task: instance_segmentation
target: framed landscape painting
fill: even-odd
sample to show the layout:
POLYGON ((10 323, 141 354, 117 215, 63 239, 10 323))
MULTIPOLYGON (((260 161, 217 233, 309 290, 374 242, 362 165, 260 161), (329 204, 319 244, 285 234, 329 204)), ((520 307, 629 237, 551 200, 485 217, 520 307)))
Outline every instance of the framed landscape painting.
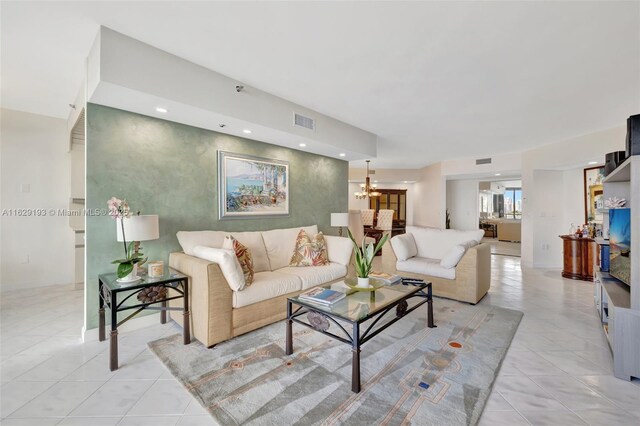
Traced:
POLYGON ((602 223, 603 219, 603 213, 597 209, 602 209, 604 206, 603 189, 604 167, 598 166, 600 167, 595 167, 584 169, 584 186, 585 208, 585 223, 593 222, 602 223))
POLYGON ((270 216, 280 216, 289 214, 289 162, 218 151, 219 213, 220 219, 237 218, 246 218, 270 216))

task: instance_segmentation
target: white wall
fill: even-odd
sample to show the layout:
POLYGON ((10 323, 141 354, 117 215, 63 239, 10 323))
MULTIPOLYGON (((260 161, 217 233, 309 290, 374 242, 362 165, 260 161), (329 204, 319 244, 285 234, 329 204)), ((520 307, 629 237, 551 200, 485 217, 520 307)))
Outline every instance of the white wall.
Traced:
POLYGON ((449 177, 454 176, 469 176, 483 174, 500 172, 504 177, 511 174, 518 175, 522 166, 521 161, 521 153, 510 153, 494 155, 480 156, 477 158, 492 158, 492 164, 475 165, 476 158, 470 158, 446 160, 442 162, 442 174, 449 177))
POLYGON ((563 181, 564 175, 563 171, 533 170, 533 179, 535 183, 528 193, 528 197, 537 208, 529 215, 527 220, 531 220, 535 231, 533 235, 533 267, 542 268, 562 268, 562 247, 561 240, 558 236, 565 233, 563 206, 565 202, 563 198, 564 192, 564 186, 563 181))
POLYGON ((413 209, 414 213, 413 218, 414 225, 444 228, 445 224, 446 186, 446 181, 442 173, 442 163, 437 163, 422 169, 422 175, 419 181, 414 184, 416 199, 413 209))
POLYGON ((450 180, 446 182, 446 206, 450 213, 451 223, 451 229, 474 230, 478 229, 479 217, 479 197, 478 186, 479 182, 476 180, 450 180))
POLYGON ((67 126, 66 120, 3 109, 0 111, 2 139, 0 159, 1 167, 1 210, 6 213, 0 218, 1 262, 0 282, 2 291, 20 288, 73 283, 73 253, 74 236, 68 225, 68 217, 51 215, 49 209, 68 209, 70 183, 67 126), (5 214, 11 209, 46 209, 46 216, 16 217, 5 214), (29 192, 22 192, 21 187, 24 183, 29 185, 29 192))
POLYGON ((605 153, 624 149, 626 130, 624 126, 614 128, 573 138, 527 151, 522 154, 523 219, 522 223, 522 265, 528 267, 561 267, 562 262, 561 241, 557 236, 568 232, 571 222, 583 224, 584 220, 584 211, 582 171, 590 161, 604 162, 605 153), (554 217, 550 218, 549 205, 554 205, 553 210, 554 217))

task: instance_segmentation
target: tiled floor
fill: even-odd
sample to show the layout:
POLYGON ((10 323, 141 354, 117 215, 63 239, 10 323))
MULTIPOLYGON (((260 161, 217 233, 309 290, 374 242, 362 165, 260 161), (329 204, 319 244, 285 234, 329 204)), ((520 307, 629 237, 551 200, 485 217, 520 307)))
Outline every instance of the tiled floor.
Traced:
POLYGON ((495 238, 491 238, 483 237, 482 242, 490 245, 492 255, 501 255, 521 257, 521 243, 517 242, 513 242, 501 241, 495 238))
MULTIPOLYGON (((1 425, 206 425, 215 424, 198 403, 168 374, 163 366, 147 349, 145 342, 181 331, 173 323, 158 325, 120 335, 120 369, 114 373, 108 370, 108 342, 81 343, 78 336, 82 323, 82 292, 60 287, 2 293, 0 337, 1 425)), ((557 271, 521 270, 519 257, 493 256, 493 282, 491 292, 482 302, 524 311, 525 315, 501 371, 481 421, 482 425, 518 424, 549 425, 633 425, 640 424, 640 382, 624 382, 613 377, 611 359, 593 307, 592 284, 561 279, 557 271)))
POLYGON ((611 356, 594 307, 592 283, 562 279, 559 271, 529 270, 521 271, 519 257, 492 256, 493 270, 491 292, 480 302, 519 310, 525 313, 515 338, 501 368, 500 373, 481 420, 481 425, 618 425, 640 425, 640 381, 627 382, 613 377, 611 356))
POLYGON ((198 402, 189 395, 147 348, 146 343, 166 335, 178 333, 182 330, 173 323, 157 325, 133 332, 121 334, 119 341, 120 369, 112 373, 108 367, 108 342, 93 342, 82 344, 79 336, 82 325, 83 293, 63 287, 49 287, 40 289, 9 292, 1 294, 0 363, 0 409, 2 426, 25 425, 75 425, 79 426, 136 425, 214 425, 215 423, 198 402))

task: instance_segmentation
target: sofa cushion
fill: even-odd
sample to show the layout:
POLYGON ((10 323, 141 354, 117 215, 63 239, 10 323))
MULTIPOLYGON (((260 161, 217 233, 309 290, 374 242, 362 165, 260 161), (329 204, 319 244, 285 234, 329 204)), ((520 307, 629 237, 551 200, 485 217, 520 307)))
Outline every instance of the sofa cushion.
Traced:
POLYGON ((393 250, 398 260, 406 260, 412 257, 417 256, 418 253, 415 240, 412 234, 404 234, 398 235, 394 237, 390 240, 393 250))
POLYGON ((254 270, 256 272, 270 271, 269 257, 268 258, 261 232, 232 232, 225 235, 231 235, 250 250, 253 262, 254 270))
POLYGON ((450 249, 448 253, 441 259, 440 264, 443 267, 447 269, 455 268, 455 267, 464 255, 466 251, 465 246, 461 245, 456 245, 450 249))
MULTIPOLYGON (((193 249, 197 246, 205 246, 217 248, 222 248, 224 240, 227 235, 231 235, 250 250, 253 258, 255 272, 270 271, 270 266, 264 242, 262 238, 262 232, 257 231, 253 232, 236 232, 214 231, 178 231, 177 236, 178 240, 185 254, 194 256, 193 249)), ((295 235, 293 238, 293 245, 295 242, 295 235)))
POLYGON ((279 270, 276 272, 290 274, 299 277, 302 283, 302 289, 306 289, 333 281, 346 276, 347 272, 347 266, 336 263, 329 263, 328 265, 308 267, 303 268, 297 267, 286 267, 279 270))
POLYGON ((396 266, 398 272, 407 272, 454 280, 455 278, 455 268, 447 269, 440 265, 440 259, 433 259, 418 257, 414 257, 403 261, 397 261, 396 266))
POLYGON ((196 256, 194 252, 195 247, 199 246, 203 246, 217 248, 221 248, 225 237, 228 233, 221 231, 179 231, 176 235, 184 253, 192 256, 196 256))
POLYGON ((449 251, 453 246, 465 243, 470 240, 474 240, 480 242, 484 234, 483 230, 464 231, 448 229, 444 230, 411 226, 407 226, 406 232, 413 234, 419 257, 441 260, 449 251))
POLYGON ((316 235, 318 232, 316 224, 312 226, 291 228, 285 229, 278 229, 261 232, 266 252, 268 256, 270 266, 270 270, 274 271, 282 268, 288 266, 296 244, 296 239, 299 232, 303 228, 308 235, 316 235))
POLYGON ((249 286, 253 283, 254 275, 254 269, 252 257, 250 250, 236 239, 231 236, 227 236, 223 243, 223 249, 229 250, 233 251, 242 270, 244 277, 245 285, 249 286))
POLYGON ((238 308, 246 306, 283 295, 298 291, 302 289, 301 279, 295 275, 269 271, 264 271, 255 274, 252 286, 246 287, 241 291, 234 291, 232 306, 238 308))
POLYGON ((328 258, 330 262, 348 266, 353 252, 353 245, 350 239, 343 237, 324 235, 327 245, 328 258))
POLYGON ((245 285, 245 278, 241 267, 233 250, 229 250, 204 246, 196 246, 193 250, 193 255, 199 258, 207 260, 218 264, 230 288, 235 291, 239 291, 243 289, 245 285))
POLYGON ((298 267, 307 267, 327 265, 329 262, 327 253, 326 242, 324 236, 321 232, 312 237, 306 233, 304 229, 301 229, 298 234, 294 251, 290 260, 289 266, 298 267))

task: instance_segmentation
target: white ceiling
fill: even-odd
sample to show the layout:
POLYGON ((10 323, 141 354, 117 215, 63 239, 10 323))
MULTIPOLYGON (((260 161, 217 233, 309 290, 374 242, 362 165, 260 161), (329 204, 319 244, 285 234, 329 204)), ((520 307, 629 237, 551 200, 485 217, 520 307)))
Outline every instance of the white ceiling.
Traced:
POLYGON ((623 124, 626 116, 640 112, 640 2, 453 2, 323 3, 97 2, 2 2, 1 26, 1 101, 3 107, 65 118, 82 82, 84 61, 100 24, 253 86, 379 135, 377 167, 416 168, 444 159, 477 156, 516 151, 623 124))

